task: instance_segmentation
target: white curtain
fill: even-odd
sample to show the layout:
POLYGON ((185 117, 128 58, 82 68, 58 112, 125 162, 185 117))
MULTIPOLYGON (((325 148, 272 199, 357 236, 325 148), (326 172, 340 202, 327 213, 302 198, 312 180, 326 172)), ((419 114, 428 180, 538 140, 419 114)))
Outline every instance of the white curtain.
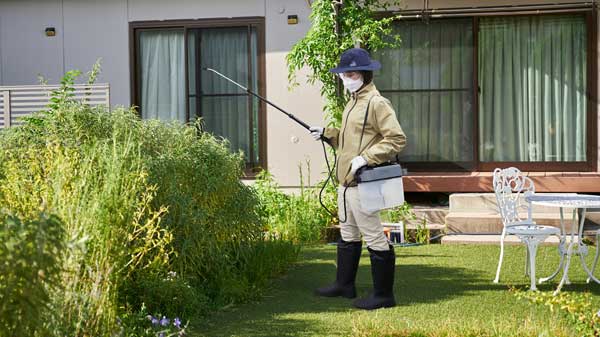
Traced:
POLYGON ((479 102, 480 116, 479 120, 480 154, 481 161, 586 161, 586 32, 585 17, 581 15, 539 16, 482 18, 480 22, 479 45, 479 81, 481 89, 479 102))
POLYGON ((186 123, 185 86, 184 47, 184 32, 179 30, 150 30, 140 32, 139 39, 140 48, 138 61, 139 69, 140 103, 142 118, 147 119, 158 119, 166 121, 177 120, 186 123))

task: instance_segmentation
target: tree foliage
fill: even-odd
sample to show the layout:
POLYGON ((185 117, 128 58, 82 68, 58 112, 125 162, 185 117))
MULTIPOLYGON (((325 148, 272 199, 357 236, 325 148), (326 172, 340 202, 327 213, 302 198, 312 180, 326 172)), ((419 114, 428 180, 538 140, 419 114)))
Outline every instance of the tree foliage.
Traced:
POLYGON ((329 124, 334 126, 339 125, 343 108, 348 98, 346 94, 339 95, 336 90, 337 84, 337 79, 335 74, 328 71, 336 66, 343 51, 358 45, 371 51, 377 50, 382 48, 398 46, 400 42, 400 37, 391 35, 391 25, 396 16, 387 16, 381 15, 394 6, 400 5, 398 0, 387 1, 383 0, 350 0, 344 1, 340 8, 338 17, 335 10, 336 4, 341 2, 329 0, 315 0, 312 5, 312 12, 310 16, 312 25, 306 36, 295 45, 287 56, 288 68, 288 78, 292 85, 297 85, 296 72, 305 67, 309 67, 308 83, 313 84, 319 81, 322 85, 319 93, 327 100, 324 108, 329 124), (339 34, 336 34, 336 20, 339 20, 339 34))

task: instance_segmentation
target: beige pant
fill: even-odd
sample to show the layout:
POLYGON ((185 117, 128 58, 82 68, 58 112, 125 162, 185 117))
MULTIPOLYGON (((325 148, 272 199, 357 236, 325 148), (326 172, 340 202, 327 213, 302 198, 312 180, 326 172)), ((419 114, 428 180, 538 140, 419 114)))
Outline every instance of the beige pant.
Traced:
POLYGON ((340 220, 340 229, 342 239, 347 242, 356 242, 361 240, 361 233, 368 247, 377 251, 385 251, 389 250, 389 242, 383 231, 383 227, 380 220, 379 211, 373 212, 366 212, 362 210, 360 203, 358 187, 348 187, 345 196, 346 211, 347 217, 344 213, 344 193, 345 187, 341 186, 338 189, 338 213, 341 220, 347 219, 343 224, 340 220))

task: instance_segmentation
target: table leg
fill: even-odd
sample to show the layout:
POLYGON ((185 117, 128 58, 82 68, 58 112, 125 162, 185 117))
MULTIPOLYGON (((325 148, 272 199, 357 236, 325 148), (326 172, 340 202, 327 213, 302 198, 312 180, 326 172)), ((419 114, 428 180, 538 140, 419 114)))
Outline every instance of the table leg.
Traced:
MULTIPOLYGON (((568 246, 566 253, 566 261, 564 266, 563 275, 559 284, 557 288, 554 293, 554 296, 558 294, 562 288, 563 284, 570 284, 568 277, 568 273, 572 254, 573 250, 574 238, 574 233, 576 230, 575 225, 576 227, 576 208, 573 212, 572 224, 571 233, 571 239, 568 246)), ((561 206, 560 210, 561 230, 565 231, 564 230, 564 220, 563 209, 561 206)))
POLYGON ((568 246, 566 257, 566 261, 564 266, 563 275, 559 284, 557 288, 554 293, 554 295, 557 295, 560 291, 562 287, 565 283, 570 285, 570 281, 568 281, 568 271, 569 269, 572 252, 572 250, 573 242, 570 242, 568 246))
MULTIPOLYGON (((588 276, 587 282, 589 283, 590 279, 597 283, 600 283, 600 280, 597 279, 589 269, 585 261, 585 257, 588 251, 587 246, 583 241, 584 221, 585 223, 586 208, 583 208, 579 226, 579 237, 578 250, 582 265, 584 269, 588 276)), ((593 261, 596 262, 596 257, 593 261)))
MULTIPOLYGON (((596 250, 594 260, 592 266, 591 273, 593 276, 596 267, 597 265, 598 259, 600 255, 600 244, 599 246, 600 238, 600 233, 597 232, 595 238, 596 236, 596 250)), ((587 277, 589 278, 585 281, 588 283, 590 282, 591 278, 587 277)))
MULTIPOLYGON (((539 283, 540 284, 547 281, 554 279, 558 274, 563 269, 565 261, 565 256, 568 249, 566 249, 566 233, 564 223, 564 217, 563 210, 562 206, 559 210, 560 214, 560 220, 561 232, 559 240, 559 245, 558 247, 560 258, 559 264, 556 270, 549 276, 544 278, 540 278, 539 283)), ((568 278, 567 281, 568 283, 568 278)))
MULTIPOLYGON (((577 208, 574 208, 572 212, 572 216, 571 225, 572 223, 571 232, 571 239, 570 250, 571 251, 567 250, 567 254, 569 254, 569 258, 571 257, 574 251, 575 239, 575 233, 578 233, 577 220, 577 208)), ((568 270, 570 269, 566 268, 567 272, 565 284, 570 285, 571 283, 570 278, 569 280, 568 270)), ((577 248, 579 252, 579 245, 577 248)))

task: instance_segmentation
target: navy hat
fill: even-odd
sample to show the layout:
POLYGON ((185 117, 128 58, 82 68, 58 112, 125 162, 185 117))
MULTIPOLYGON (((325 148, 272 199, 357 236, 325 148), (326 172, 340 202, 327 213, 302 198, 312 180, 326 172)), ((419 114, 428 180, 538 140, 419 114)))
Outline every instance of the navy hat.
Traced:
POLYGON ((330 72, 336 73, 340 73, 352 71, 371 71, 376 70, 381 68, 381 64, 377 61, 371 59, 369 53, 365 49, 359 48, 352 48, 342 53, 339 64, 336 68, 330 69, 330 72))

